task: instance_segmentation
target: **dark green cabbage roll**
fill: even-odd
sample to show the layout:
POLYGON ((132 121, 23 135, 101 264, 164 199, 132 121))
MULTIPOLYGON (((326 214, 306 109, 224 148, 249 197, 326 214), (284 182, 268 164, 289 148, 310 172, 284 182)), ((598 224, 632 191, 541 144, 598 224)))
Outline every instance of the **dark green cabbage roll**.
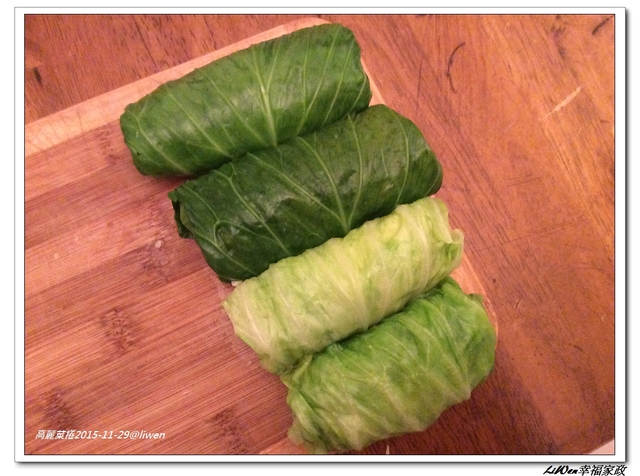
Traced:
POLYGON ((368 78, 361 64, 360 49, 352 32, 340 24, 323 24, 296 31, 287 35, 256 44, 221 58, 176 80, 167 82, 135 103, 128 105, 119 120, 126 144, 131 151, 136 168, 144 175, 196 176, 251 151, 272 147, 292 137, 312 131, 368 106, 372 95, 368 78))
POLYGON ((436 197, 427 197, 408 204, 400 205, 389 215, 368 221, 342 238, 334 238, 297 256, 286 258, 272 265, 262 274, 238 284, 222 304, 233 324, 235 333, 257 353, 264 368, 273 373, 284 374, 307 355, 320 351, 330 344, 367 329, 400 310, 412 299, 438 284, 460 264, 463 251, 464 239, 463 231, 449 227, 447 206, 436 197))
POLYGON ((368 220, 388 214, 398 206, 435 193, 442 183, 442 168, 420 131, 414 123, 384 105, 376 105, 309 134, 294 138, 278 147, 248 154, 201 177, 186 182, 169 194, 174 206, 177 225, 181 236, 195 238, 209 265, 223 281, 242 280, 259 275, 271 264, 314 247, 333 237, 341 237, 368 220))
POLYGON ((472 389, 486 379, 494 365, 496 334, 479 295, 465 293, 452 278, 447 278, 440 286, 410 302, 403 311, 387 318, 367 331, 331 345, 321 352, 307 358, 291 373, 281 377, 288 389, 287 401, 293 413, 293 423, 288 433, 291 440, 304 445, 312 453, 339 452, 362 449, 375 441, 401 434, 423 430, 433 423, 446 408, 470 398, 472 389))

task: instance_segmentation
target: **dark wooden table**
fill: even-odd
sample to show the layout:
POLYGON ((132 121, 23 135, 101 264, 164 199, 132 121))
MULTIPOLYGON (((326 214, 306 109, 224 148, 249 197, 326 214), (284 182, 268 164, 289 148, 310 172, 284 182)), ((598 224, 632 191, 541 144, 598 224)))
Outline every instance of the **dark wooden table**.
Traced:
MULTIPOLYGON (((177 238, 166 194, 176 182, 145 178, 135 172, 117 126, 118 99, 131 85, 272 28, 304 17, 300 15, 25 15, 25 114, 26 128, 25 241, 25 450, 26 454, 81 453, 185 454, 297 452, 285 439, 290 417, 280 382, 262 370, 216 307, 229 290, 206 266, 194 244, 177 238), (164 432, 166 438, 152 441, 70 440, 38 438, 38 429, 164 432)), ((611 14, 470 15, 406 15, 320 15, 321 20, 340 22, 354 31, 372 78, 387 104, 419 125, 444 167, 444 183, 438 195, 449 204, 452 224, 465 232, 465 256, 480 280, 500 324, 495 370, 468 401, 449 410, 429 430, 372 445, 362 453, 423 454, 586 454, 614 437, 614 18, 611 14)))

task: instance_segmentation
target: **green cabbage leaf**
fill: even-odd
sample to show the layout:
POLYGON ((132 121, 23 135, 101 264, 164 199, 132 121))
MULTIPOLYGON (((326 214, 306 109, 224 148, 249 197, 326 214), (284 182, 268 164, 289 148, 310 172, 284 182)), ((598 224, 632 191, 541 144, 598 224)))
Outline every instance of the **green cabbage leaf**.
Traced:
POLYGON ((281 377, 288 389, 287 402, 293 412, 293 423, 288 433, 291 440, 304 445, 312 453, 341 452, 361 449, 376 441, 401 434, 423 430, 433 423, 445 409, 470 398, 471 390, 487 378, 494 365, 496 334, 479 295, 465 294, 453 278, 447 278, 441 285, 411 301, 402 311, 387 318, 367 331, 330 345, 320 353, 306 357, 294 371, 281 377))
POLYGON ((223 306, 232 321, 236 334, 256 352, 264 368, 273 373, 284 373, 306 355, 322 350, 328 345, 360 331, 364 331, 384 318, 402 309, 408 301, 433 287, 459 265, 463 250, 463 233, 449 228, 447 207, 441 199, 427 196, 410 204, 401 205, 388 215, 368 221, 342 238, 333 238, 296 256, 286 258, 272 265, 260 275, 239 283, 223 302, 223 306))
POLYGON ((435 193, 442 183, 442 168, 417 126, 411 121, 384 105, 375 105, 309 134, 294 138, 277 147, 251 153, 193 180, 188 180, 169 194, 175 210, 175 219, 181 236, 195 239, 209 265, 223 281, 243 280, 259 275, 271 264, 319 245, 331 238, 342 237, 368 220, 388 214, 400 204, 408 203, 435 193))
POLYGON ((360 49, 352 32, 340 24, 320 24, 254 45, 221 58, 180 78, 161 85, 154 91, 126 107, 120 118, 120 124, 124 139, 132 154, 133 163, 142 174, 157 176, 197 176, 251 151, 272 147, 292 137, 312 131, 368 106, 372 95, 368 78, 361 64, 360 49))

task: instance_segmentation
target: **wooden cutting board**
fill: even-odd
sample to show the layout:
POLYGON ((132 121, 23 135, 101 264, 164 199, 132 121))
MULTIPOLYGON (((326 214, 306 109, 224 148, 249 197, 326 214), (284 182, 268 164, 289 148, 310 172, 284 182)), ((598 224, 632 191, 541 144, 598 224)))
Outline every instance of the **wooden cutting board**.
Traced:
MULTIPOLYGON (((252 350, 237 337, 220 303, 231 290, 207 266, 194 240, 179 239, 168 194, 181 180, 144 177, 135 170, 117 122, 125 107, 165 82, 251 44, 322 22, 316 18, 305 18, 268 31, 27 125, 25 140, 25 454, 146 454, 300 454, 305 452, 285 437, 292 418, 285 401, 286 390, 277 377, 263 370, 252 350)), ((486 294, 471 264, 465 259, 454 275, 466 291, 486 294)), ((395 439, 394 452, 416 453, 414 440, 395 439)), ((381 92, 373 83, 374 103, 384 102, 381 92)), ((382 442, 367 451, 383 453, 386 445, 382 442)), ((487 298, 487 306, 496 326, 493 310, 487 298)))

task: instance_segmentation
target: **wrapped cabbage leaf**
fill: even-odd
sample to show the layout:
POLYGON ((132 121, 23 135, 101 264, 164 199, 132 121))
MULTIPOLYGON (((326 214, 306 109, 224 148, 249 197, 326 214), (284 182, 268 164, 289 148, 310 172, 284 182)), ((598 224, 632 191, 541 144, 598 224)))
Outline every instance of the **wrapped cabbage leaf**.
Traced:
POLYGON ((167 82, 138 101, 127 106, 120 119, 121 129, 137 170, 146 175, 196 176, 221 165, 248 152, 274 146, 292 137, 312 131, 368 106, 372 95, 368 78, 361 64, 360 49, 351 30, 339 24, 323 24, 302 29, 281 37, 259 43, 216 60, 176 80, 167 82))
POLYGON ((442 168, 415 124, 386 106, 377 104, 304 136, 296 137, 277 147, 248 154, 196 179, 187 181, 169 194, 175 210, 175 216, 180 236, 194 238, 201 249, 207 262, 223 281, 242 280, 259 275, 272 263, 314 247, 333 237, 341 237, 368 220, 388 214, 399 204, 408 203, 437 192, 442 182, 442 168))
POLYGON ((446 408, 470 398, 472 389, 486 379, 494 365, 496 334, 479 295, 465 293, 453 279, 447 278, 442 285, 413 300, 402 311, 387 318, 367 331, 330 345, 320 353, 306 357, 294 371, 281 377, 288 389, 287 402, 293 412, 293 423, 288 432, 289 438, 314 453, 339 452, 362 449, 375 441, 405 433, 423 430, 433 423, 446 408))
POLYGON ((389 215, 366 222, 342 238, 334 238, 297 256, 286 258, 272 265, 260 276, 241 282, 222 303, 234 326, 235 333, 257 353, 264 368, 273 373, 284 373, 306 355, 322 350, 328 345, 360 331, 364 331, 384 318, 402 309, 408 301, 433 287, 459 265, 463 250, 463 234, 459 229, 453 230, 448 225, 448 211, 443 201, 433 197, 426 197, 409 204, 400 205, 389 215))

